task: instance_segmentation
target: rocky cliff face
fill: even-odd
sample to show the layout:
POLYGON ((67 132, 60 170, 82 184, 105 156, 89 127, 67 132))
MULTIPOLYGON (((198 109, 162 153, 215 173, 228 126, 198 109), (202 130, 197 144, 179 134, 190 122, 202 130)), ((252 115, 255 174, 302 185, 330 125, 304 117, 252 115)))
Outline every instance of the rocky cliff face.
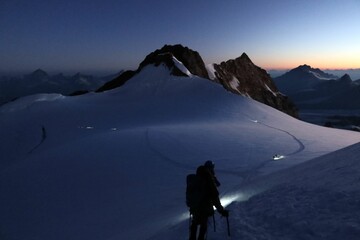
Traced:
POLYGON ((244 52, 239 58, 213 65, 215 80, 222 84, 226 89, 234 93, 248 96, 258 101, 280 110, 294 117, 298 117, 297 109, 291 101, 285 96, 279 92, 276 86, 267 72, 254 64, 244 52))

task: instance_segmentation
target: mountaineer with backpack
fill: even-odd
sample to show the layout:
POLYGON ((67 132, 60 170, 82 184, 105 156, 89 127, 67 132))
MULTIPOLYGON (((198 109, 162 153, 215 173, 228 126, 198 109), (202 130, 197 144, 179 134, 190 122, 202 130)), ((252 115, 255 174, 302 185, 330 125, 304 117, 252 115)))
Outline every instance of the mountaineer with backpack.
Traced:
POLYGON ((197 234, 197 229, 199 224, 200 226, 198 240, 202 240, 206 239, 208 217, 215 215, 213 206, 215 206, 219 213, 223 216, 228 217, 229 213, 221 204, 219 198, 219 194, 212 174, 207 167, 203 165, 197 168, 196 174, 191 174, 187 176, 186 203, 189 208, 192 219, 190 227, 190 235, 189 240, 196 240, 197 234))

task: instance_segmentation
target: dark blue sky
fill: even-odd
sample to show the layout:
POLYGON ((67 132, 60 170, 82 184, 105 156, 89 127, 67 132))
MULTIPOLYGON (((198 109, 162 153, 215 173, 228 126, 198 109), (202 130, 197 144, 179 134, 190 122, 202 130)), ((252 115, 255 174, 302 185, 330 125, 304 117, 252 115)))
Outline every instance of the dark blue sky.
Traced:
POLYGON ((111 0, 74 1, 36 0, 0 0, 0 72, 29 71, 40 68, 50 72, 104 71, 111 72, 126 68, 135 68, 146 55, 165 44, 181 43, 199 52, 207 63, 218 62, 238 57, 245 51, 255 63, 264 68, 291 68, 305 63, 322 68, 353 68, 360 67, 360 0, 277 1, 253 0, 248 1, 234 0, 184 0, 180 1, 148 0, 115 1, 111 0))

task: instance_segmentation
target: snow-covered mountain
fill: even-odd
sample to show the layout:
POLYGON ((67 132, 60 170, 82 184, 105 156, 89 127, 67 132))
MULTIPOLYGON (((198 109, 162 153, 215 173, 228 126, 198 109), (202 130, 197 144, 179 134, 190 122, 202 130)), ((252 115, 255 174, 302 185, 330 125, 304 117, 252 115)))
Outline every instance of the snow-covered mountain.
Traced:
POLYGON ((281 76, 273 79, 281 91, 292 99, 300 110, 307 109, 360 109, 360 93, 359 95, 360 87, 355 80, 353 82, 351 78, 347 73, 340 78, 323 72, 319 69, 314 69, 306 65, 302 65, 292 70, 281 76))
MULTIPOLYGON (((359 222, 356 218, 336 219, 316 226, 317 218, 306 218, 305 222, 297 222, 305 213, 294 204, 303 195, 309 202, 317 191, 311 192, 311 181, 306 179, 328 169, 340 173, 332 178, 326 178, 325 185, 347 181, 355 184, 358 179, 358 161, 352 157, 359 154, 358 147, 352 148, 343 155, 327 155, 334 160, 314 159, 360 141, 360 133, 325 128, 302 122, 255 100, 226 91, 221 85, 194 75, 177 57, 167 55, 166 59, 171 60, 177 68, 178 76, 163 62, 146 65, 121 87, 102 92, 70 97, 57 94, 42 94, 25 97, 0 107, 0 239, 100 239, 104 240, 131 239, 186 239, 188 231, 188 213, 185 204, 185 177, 208 159, 215 162, 217 175, 222 184, 220 190, 223 204, 228 205, 231 201, 249 200, 244 203, 234 203, 229 206, 231 230, 234 239, 279 239, 277 235, 272 238, 268 226, 276 226, 274 233, 280 232, 284 239, 318 239, 334 225, 341 230, 349 228, 350 232, 342 232, 345 239, 352 239, 360 234, 359 222), (304 180, 303 188, 277 188, 281 183, 296 184, 303 182, 300 177, 304 180), (288 212, 275 212, 282 209, 276 200, 283 200, 293 217, 286 218, 288 212), (265 210, 270 206, 275 206, 269 212, 256 211, 255 205, 265 210), (273 161, 274 154, 284 155, 281 160, 273 161), (300 170, 291 170, 298 164, 300 170), (269 181, 263 180, 269 173, 269 181), (279 172, 280 180, 275 177, 279 172), (301 166, 307 170, 301 172, 301 166), (316 233, 310 232, 315 227, 316 233)), ((348 211, 359 212, 359 205, 349 200, 346 195, 336 195, 338 189, 329 187, 330 194, 320 190, 320 202, 324 203, 321 217, 332 216, 334 203, 339 200, 351 204, 343 207, 348 211)), ((217 233, 209 232, 209 240, 223 239, 226 234, 224 220, 217 217, 217 233)), ((358 188, 353 188, 351 194, 359 193, 358 188)))
POLYGON ((74 93, 94 91, 102 85, 118 76, 121 72, 119 74, 102 77, 95 77, 91 75, 86 75, 78 73, 72 76, 66 76, 62 74, 50 75, 41 69, 38 69, 33 72, 22 77, 9 77, 3 76, 0 80, 0 105, 7 102, 14 100, 14 99, 39 93, 59 93, 65 95, 73 94, 74 93))
POLYGON ((298 67, 279 77, 274 79, 280 90, 290 98, 295 104, 299 110, 300 118, 306 121, 324 126, 334 127, 359 131, 360 123, 360 118, 359 114, 360 108, 360 86, 357 81, 353 81, 347 73, 340 78, 335 78, 335 76, 327 74, 318 69, 314 69, 306 65, 298 67))
POLYGON ((326 73, 317 68, 315 69, 308 65, 304 64, 287 72, 281 76, 274 78, 276 85, 281 92, 290 96, 296 93, 312 90, 313 88, 323 80, 339 79, 334 75, 326 73))
POLYGON ((300 109, 360 109, 360 86, 355 82, 353 82, 349 75, 346 74, 340 78, 336 80, 323 81, 314 86, 312 91, 301 92, 294 94, 291 96, 294 101, 300 109))
POLYGON ((141 71, 144 67, 150 64, 158 65, 163 63, 171 70, 171 74, 175 76, 181 76, 190 77, 195 76, 211 80, 221 84, 227 90, 235 94, 250 97, 258 101, 266 104, 297 118, 297 110, 290 100, 285 96, 279 93, 271 78, 266 71, 253 64, 249 57, 244 53, 237 59, 224 62, 220 64, 213 64, 205 66, 204 62, 199 53, 187 47, 178 44, 176 45, 166 45, 149 54, 140 64, 136 71, 129 71, 125 72, 117 78, 98 89, 98 92, 100 92, 122 86, 126 82, 128 81, 141 71), (186 70, 183 69, 185 66, 186 70))

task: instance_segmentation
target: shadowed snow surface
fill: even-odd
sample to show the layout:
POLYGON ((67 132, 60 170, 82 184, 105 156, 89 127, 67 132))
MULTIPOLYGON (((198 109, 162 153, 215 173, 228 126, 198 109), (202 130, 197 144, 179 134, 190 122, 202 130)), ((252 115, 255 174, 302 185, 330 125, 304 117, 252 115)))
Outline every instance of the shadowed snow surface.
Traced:
MULTIPOLYGON (((220 190, 223 204, 238 201, 229 205, 232 239, 322 239, 337 239, 328 236, 345 236, 350 239, 359 234, 358 187, 342 189, 358 179, 358 161, 353 156, 360 153, 358 145, 328 155, 327 154, 360 141, 360 133, 324 128, 302 122, 253 100, 226 92, 220 85, 194 76, 189 78, 170 76, 166 66, 148 66, 122 87, 108 92, 71 97, 64 97, 60 95, 36 95, 7 104, 0 108, 0 239, 102 239, 186 239, 188 234, 188 216, 185 204, 185 177, 208 159, 215 162, 217 174, 222 184, 220 190), (272 161, 274 154, 284 155, 283 160, 272 161), (331 217, 340 214, 341 218, 331 217)), ((217 233, 209 232, 209 239, 224 239, 226 232, 225 220, 217 216, 217 233)))

